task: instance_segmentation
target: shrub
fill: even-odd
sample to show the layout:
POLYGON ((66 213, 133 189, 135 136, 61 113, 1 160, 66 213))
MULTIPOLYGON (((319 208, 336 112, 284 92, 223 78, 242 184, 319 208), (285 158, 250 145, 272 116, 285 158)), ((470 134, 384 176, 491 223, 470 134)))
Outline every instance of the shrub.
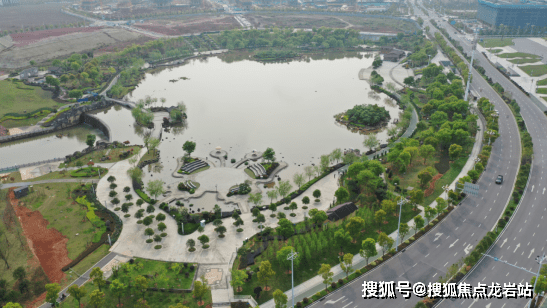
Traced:
POLYGON ((120 210, 120 207, 117 207, 113 210, 118 211, 120 210))
POLYGON ((290 213, 291 218, 292 217, 296 217, 296 214, 294 213, 290 213))
POLYGON ((373 266, 376 266, 376 262, 372 262, 371 265, 371 266, 375 267, 373 266))
POLYGON ((307 206, 303 206, 303 207, 301 208, 305 210, 309 208, 307 206))
POLYGON ((360 269, 358 269, 354 272, 358 275, 361 275, 362 273, 360 269))
POLYGON ((309 300, 307 297, 304 297, 303 299, 303 303, 308 304, 309 300))
POLYGON ((111 197, 111 198, 116 196, 117 194, 117 192, 113 190, 112 189, 109 193, 109 197, 111 197))
POLYGON ((125 214, 124 217, 126 218, 131 216, 131 214, 125 214))
POLYGON ((337 284, 334 282, 332 282, 331 285, 332 288, 335 289, 337 288, 337 284))
POLYGON ((231 160, 231 163, 235 163, 236 161, 233 157, 231 160))
POLYGON ((136 202, 137 205, 140 206, 144 203, 143 199, 138 199, 136 202))
POLYGON ((143 222, 143 220, 139 220, 138 219, 137 224, 142 224, 143 222))
POLYGON ((154 241, 152 239, 148 239, 147 238, 146 243, 151 243, 154 241))
POLYGON ((341 285, 345 284, 344 283, 343 279, 338 279, 338 283, 341 285))
POLYGON ((190 194, 194 194, 195 193, 195 189, 193 188, 192 187, 189 191, 190 194))
POLYGON ((167 235, 168 234, 164 232, 159 235, 162 237, 166 237, 167 235))
POLYGON ((211 246, 207 244, 203 246, 203 249, 206 249, 210 247, 211 246))
POLYGON ((155 242, 160 242, 162 239, 163 238, 159 235, 155 235, 153 239, 154 239, 155 242))
POLYGON ((315 202, 320 202, 320 199, 315 199, 315 202))
POLYGON ((242 228, 239 228, 235 231, 240 232, 244 231, 243 230, 242 228))
POLYGON ((301 308, 303 306, 301 302, 297 302, 296 305, 298 308, 301 308))
POLYGON ((162 248, 162 245, 157 245, 153 248, 157 250, 162 248))
POLYGON ((117 186, 117 184, 113 183, 111 184, 110 184, 109 188, 110 186, 110 189, 114 190, 117 186))

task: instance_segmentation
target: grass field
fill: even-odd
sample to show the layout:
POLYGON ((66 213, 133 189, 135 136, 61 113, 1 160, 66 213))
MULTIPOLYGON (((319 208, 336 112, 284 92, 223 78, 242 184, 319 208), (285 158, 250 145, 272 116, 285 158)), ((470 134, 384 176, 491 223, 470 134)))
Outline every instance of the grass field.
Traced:
POLYGON ((510 62, 516 64, 520 64, 535 63, 541 61, 538 59, 531 59, 528 58, 524 59, 513 59, 507 60, 510 62))
POLYGON ((502 49, 489 49, 489 52, 494 53, 498 53, 502 51, 502 49))
POLYGON ((405 174, 397 174, 399 175, 394 174, 393 178, 397 176, 400 177, 400 182, 399 186, 402 188, 406 188, 409 186, 413 187, 417 189, 421 189, 420 186, 418 176, 419 172, 430 166, 433 170, 432 177, 438 174, 437 170, 434 168, 434 164, 438 161, 438 157, 432 157, 427 159, 425 166, 423 163, 424 159, 419 158, 414 161, 413 166, 409 167, 408 168, 405 174))
MULTIPOLYGON (((62 171, 57 171, 48 173, 41 176, 30 179, 24 181, 21 179, 21 175, 19 171, 13 172, 9 175, 10 178, 13 177, 15 182, 31 182, 44 180, 59 179, 77 179, 77 177, 72 177, 69 171, 60 170, 62 171)), ((104 168, 101 168, 101 178, 108 173, 108 169, 104 168)), ((99 176, 94 176, 92 177, 82 177, 82 179, 99 179, 99 176)), ((8 181, 5 183, 12 183, 12 181, 8 181)))
POLYGON ((547 78, 543 79, 537 81, 537 85, 547 85, 547 78))
POLYGON ((244 171, 247 175, 254 179, 256 178, 255 175, 250 169, 246 168, 245 167, 244 171))
MULTIPOLYGON (((112 163, 120 161, 119 155, 123 152, 133 150, 133 154, 122 160, 128 159, 138 153, 141 148, 137 146, 132 146, 130 147, 123 147, 119 148, 111 149, 108 155, 112 158, 110 160, 106 160, 102 162, 100 161, 101 157, 105 156, 106 153, 109 149, 99 150, 101 151, 95 151, 91 153, 87 154, 76 160, 71 161, 71 162, 65 165, 68 167, 75 167, 77 161, 81 161, 85 164, 91 160, 95 163, 112 163)), ((59 168, 64 168, 65 164, 61 163, 59 168)))
POLYGON ((73 260, 86 248, 86 245, 92 241, 93 236, 99 229, 95 227, 85 218, 87 210, 82 207, 69 198, 69 192, 80 184, 74 183, 50 183, 48 184, 38 184, 33 186, 33 192, 26 196, 20 199, 29 208, 33 210, 38 210, 49 223, 48 228, 55 228, 68 238, 67 247, 68 253, 68 257, 73 260))
POLYGON ((502 47, 514 45, 513 40, 512 38, 506 38, 502 40, 498 38, 493 38, 489 39, 483 39, 483 42, 479 43, 485 48, 502 47))
POLYGON ((26 86, 21 82, 15 82, 4 80, 0 81, 0 101, 0 118, 7 113, 19 113, 30 112, 43 107, 51 107, 55 108, 63 105, 51 100, 51 92, 42 90, 41 88, 37 87, 26 86))
POLYGON ((541 64, 543 65, 536 65, 520 66, 520 70, 521 69, 530 76, 532 77, 536 77, 544 75, 547 73, 547 65, 545 64, 541 64))
MULTIPOLYGON (((141 263, 142 268, 138 269, 136 266, 133 270, 126 273, 122 270, 119 275, 118 279, 122 282, 126 284, 133 280, 140 275, 145 276, 149 275, 158 277, 149 280, 149 287, 184 289, 190 289, 192 285, 197 267, 197 264, 190 263, 185 269, 182 262, 176 264, 180 267, 176 270, 171 267, 176 263, 159 261, 137 258, 135 258, 135 264, 141 263), (190 265, 194 266, 193 270, 190 269, 190 265), (165 276, 164 280, 158 276, 165 276), (188 272, 188 278, 186 275, 188 272)), ((109 280, 114 280, 112 276, 109 280)))
POLYGON ((543 94, 547 94, 547 88, 538 88, 536 91, 536 93, 543 94))
POLYGON ((526 53, 520 52, 515 52, 513 53, 505 53, 498 55, 498 57, 505 58, 526 58, 539 59, 540 61, 541 57, 540 56, 533 54, 526 53))
POLYGON ((443 191, 442 187, 451 183, 456 179, 468 159, 468 154, 465 154, 465 156, 458 159, 450 165, 450 169, 435 183, 435 188, 433 194, 429 196, 424 199, 423 205, 428 205, 434 201, 443 191))
MULTIPOLYGON (((110 246, 106 244, 103 244, 93 252, 71 269, 78 275, 82 275, 104 257, 110 253, 109 250, 110 246)), ((76 277, 73 273, 71 278, 70 276, 70 272, 66 272, 69 279, 76 279, 76 277)))
POLYGON ((11 120, 13 119, 1 121, 0 125, 1 125, 9 129, 9 128, 13 128, 25 126, 30 126, 35 125, 42 120, 45 116, 46 115, 42 116, 39 116, 35 118, 33 117, 28 118, 19 120, 11 120))

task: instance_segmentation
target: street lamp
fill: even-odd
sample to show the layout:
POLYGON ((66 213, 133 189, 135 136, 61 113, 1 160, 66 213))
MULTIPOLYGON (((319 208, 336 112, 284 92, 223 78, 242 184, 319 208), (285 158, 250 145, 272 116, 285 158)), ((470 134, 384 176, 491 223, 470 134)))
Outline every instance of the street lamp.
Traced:
MULTIPOLYGON (((533 288, 533 294, 535 289, 539 278, 539 274, 542 264, 546 257, 545 253, 543 253, 542 257, 538 256, 536 257, 535 261, 539 264, 539 268, 537 273, 536 276, 535 282, 533 288)), ((531 307, 532 299, 532 297, 529 301, 528 306, 529 307, 531 307)), ((538 295, 537 294, 537 300, 536 298, 535 303, 538 299, 538 295)))
POLYGON ((294 287, 293 270, 293 261, 298 257, 298 253, 293 251, 288 255, 287 260, 291 260, 291 266, 292 284, 292 307, 294 307, 294 287))
POLYGON ((489 135, 489 140, 488 144, 490 147, 491 137, 494 136, 496 133, 494 131, 490 130, 487 132, 487 135, 489 135))
POLYGON ((399 205, 399 211, 398 228, 396 246, 396 252, 398 251, 398 247, 400 240, 400 231, 401 213, 402 205, 406 203, 407 203, 407 199, 401 197, 397 204, 399 205))

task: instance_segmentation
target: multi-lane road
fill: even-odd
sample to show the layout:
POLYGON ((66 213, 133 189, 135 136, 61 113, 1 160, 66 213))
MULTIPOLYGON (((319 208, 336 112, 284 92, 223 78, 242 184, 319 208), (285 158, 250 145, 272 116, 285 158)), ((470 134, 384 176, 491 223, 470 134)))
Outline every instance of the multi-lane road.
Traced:
MULTIPOLYGON (((367 306, 368 307, 413 307, 420 298, 415 297, 405 300, 400 294, 397 299, 362 299, 363 281, 408 281, 412 283, 421 282, 425 283, 437 281, 440 276, 446 274, 448 267, 468 255, 482 237, 496 224, 508 202, 511 194, 519 166, 521 153, 519 132, 515 121, 509 108, 484 79, 475 72, 472 87, 477 92, 489 97, 499 111, 500 115, 499 122, 500 136, 493 144, 491 157, 486 167, 486 171, 478 182, 481 195, 477 197, 469 196, 439 225, 428 234, 411 246, 403 253, 398 254, 382 266, 329 296, 315 305, 322 307, 345 307, 350 308, 367 306), (494 183, 495 179, 498 174, 504 175, 505 180, 504 184, 499 186, 494 183)), ((414 12, 422 12, 417 8, 414 12)))
MULTIPOLYGON (((511 92, 521 108, 521 113, 533 140, 534 156, 529 182, 517 212, 492 249, 488 253, 512 264, 526 269, 533 272, 537 271, 539 266, 535 260, 536 256, 546 253, 547 235, 546 231, 547 227, 546 158, 546 133, 547 127, 546 116, 530 99, 493 67, 481 53, 476 53, 475 57, 486 71, 486 75, 503 86, 505 90, 511 92)), ((502 284, 511 282, 515 284, 529 282, 533 275, 527 272, 489 258, 484 258, 472 272, 466 277, 465 281, 475 286, 480 282, 489 285, 494 282, 502 284)), ((516 307, 523 308, 527 303, 527 299, 505 299, 475 300, 469 299, 443 302, 439 307, 500 307, 509 308, 516 307)), ((459 40, 466 53, 470 55, 471 45, 455 35, 452 39, 459 40)), ((440 23, 450 34, 455 32, 446 22, 440 23)))

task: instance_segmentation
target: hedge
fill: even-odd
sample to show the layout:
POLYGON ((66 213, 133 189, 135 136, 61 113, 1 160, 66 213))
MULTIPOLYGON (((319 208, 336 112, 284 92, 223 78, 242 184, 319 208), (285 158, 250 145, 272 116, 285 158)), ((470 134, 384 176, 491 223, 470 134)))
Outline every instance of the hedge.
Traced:
POLYGON ((151 199, 146 193, 139 189, 135 189, 135 191, 140 197, 142 199, 146 202, 150 204, 152 204, 156 203, 156 200, 151 199))

